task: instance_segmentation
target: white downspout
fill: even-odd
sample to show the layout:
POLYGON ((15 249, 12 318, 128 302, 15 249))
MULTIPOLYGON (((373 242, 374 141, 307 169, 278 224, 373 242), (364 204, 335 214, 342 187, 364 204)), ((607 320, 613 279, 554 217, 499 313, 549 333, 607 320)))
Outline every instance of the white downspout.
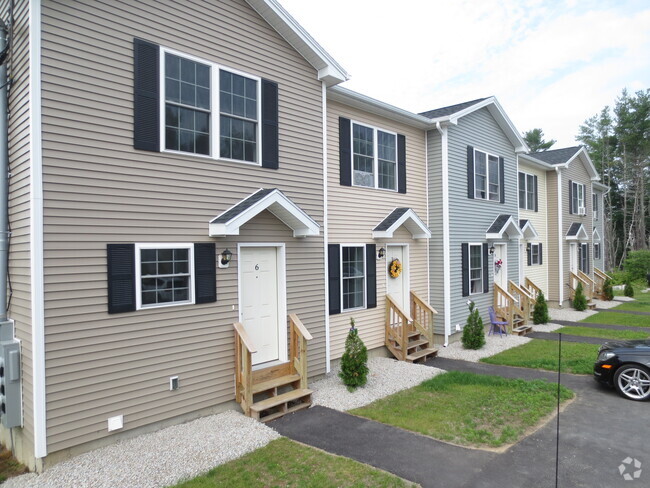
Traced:
POLYGON ((440 122, 436 122, 436 128, 441 136, 442 167, 441 169, 442 173, 441 177, 442 181, 443 227, 443 289, 444 321, 445 325, 444 330, 444 346, 447 347, 451 328, 451 292, 450 288, 451 284, 450 255, 450 230, 449 213, 448 166, 448 128, 441 126, 440 122))
POLYGON ((331 351, 330 336, 329 303, 328 260, 328 168, 327 145, 327 101, 326 84, 322 81, 322 114, 323 138, 322 142, 323 146, 323 210, 324 252, 324 281, 325 285, 324 289, 325 301, 325 347, 326 373, 330 372, 331 351))
POLYGON ((557 175, 558 210, 558 242, 559 288, 559 307, 561 308, 564 300, 563 299, 564 286, 563 279, 563 250, 562 231, 563 227, 562 210, 563 206, 562 197, 562 189, 560 168, 556 166, 555 170, 557 175))

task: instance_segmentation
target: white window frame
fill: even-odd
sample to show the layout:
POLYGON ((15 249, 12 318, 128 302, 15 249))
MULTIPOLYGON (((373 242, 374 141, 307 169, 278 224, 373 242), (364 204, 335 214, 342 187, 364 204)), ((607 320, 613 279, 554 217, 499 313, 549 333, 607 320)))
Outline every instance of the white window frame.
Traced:
POLYGON ((256 166, 262 166, 262 108, 261 89, 262 79, 257 76, 212 62, 207 60, 165 47, 160 46, 159 61, 159 82, 160 98, 159 102, 160 152, 205 158, 216 160, 240 163, 256 166), (169 54, 209 66, 210 70, 210 99, 211 103, 210 112, 210 153, 207 155, 175 150, 166 149, 165 132, 165 107, 166 103, 165 82, 165 54, 169 54), (221 114, 219 100, 220 93, 219 74, 221 70, 251 79, 256 81, 257 89, 256 157, 257 161, 253 162, 221 157, 220 153, 220 118, 221 114))
POLYGON ((500 177, 500 173, 499 169, 500 165, 500 159, 497 155, 478 149, 474 148, 474 166, 473 164, 474 172, 473 180, 474 188, 474 198, 497 203, 500 203, 501 197, 501 187, 503 184, 500 177), (478 196, 478 189, 476 183, 476 152, 485 154, 486 172, 485 177, 486 179, 485 198, 478 196), (496 199, 490 199, 490 192, 489 188, 490 184, 490 175, 489 160, 490 156, 497 159, 497 178, 498 182, 497 197, 496 199))
POLYGON ((530 246, 531 246, 530 250, 531 254, 531 266, 534 265, 540 265, 541 257, 540 248, 539 250, 540 245, 539 243, 535 243, 535 244, 531 243, 530 246), (535 254, 532 249, 536 249, 537 256, 537 260, 535 260, 535 254))
POLYGON ((582 271, 583 273, 587 273, 587 271, 582 267, 583 263, 586 264, 588 263, 588 252, 589 248, 588 243, 581 243, 579 244, 580 248, 580 259, 578 263, 578 270, 582 271), (585 254, 585 250, 587 251, 585 254))
POLYGON ((571 204, 573 213, 577 215, 586 215, 585 198, 585 193, 586 189, 585 185, 577 182, 572 182, 572 199, 571 204), (575 201, 578 208, 574 207, 574 199, 575 201))
POLYGON ((195 304, 195 289, 194 282, 195 276, 194 245, 191 243, 135 243, 135 266, 136 310, 144 310, 195 304), (141 264, 141 251, 146 249, 188 249, 189 271, 189 278, 188 282, 189 292, 189 299, 181 302, 172 302, 161 304, 152 304, 142 305, 142 287, 141 264))
POLYGON ((339 274, 341 282, 340 291, 340 296, 341 312, 346 312, 358 310, 362 310, 367 308, 367 267, 366 244, 351 243, 353 244, 340 244, 340 274, 339 274), (344 308, 343 293, 343 283, 345 279, 343 275, 343 248, 361 248, 362 252, 364 265, 363 276, 363 284, 362 288, 363 294, 363 306, 352 308, 344 308))
POLYGON ((351 165, 351 178, 352 186, 362 188, 369 188, 393 192, 398 192, 399 185, 398 180, 398 134, 395 132, 353 120, 351 120, 350 127, 350 143, 351 165), (354 124, 373 130, 373 174, 374 186, 358 185, 354 183, 354 124), (378 131, 395 136, 395 188, 393 189, 379 187, 379 167, 378 144, 378 134, 377 136, 378 131))
POLYGON ((484 278, 483 274, 484 270, 483 253, 483 243, 468 243, 468 287, 469 295, 479 295, 485 293, 484 286, 484 278), (480 279, 480 283, 481 291, 472 292, 472 270, 477 268, 472 268, 471 263, 472 247, 477 247, 480 249, 480 253, 481 263, 479 268, 481 273, 480 279))
POLYGON ((601 255, 600 242, 596 242, 593 244, 594 254, 593 259, 596 260, 596 259, 600 260, 601 259, 601 255), (598 252, 595 251, 598 250, 598 252))
POLYGON ((519 183, 519 175, 524 175, 524 185, 523 189, 519 185, 518 192, 518 198, 520 198, 520 194, 523 190, 524 194, 524 205, 522 208, 520 199, 518 202, 520 209, 526 210, 535 211, 535 202, 538 198, 536 189, 534 183, 535 175, 530 173, 519 171, 518 174, 518 185, 519 183), (533 198, 532 207, 528 207, 528 193, 533 193, 533 198), (528 182, 529 176, 532 180, 532 191, 530 190, 528 182))
POLYGON ((599 206, 600 208, 599 201, 599 195, 596 193, 592 193, 592 208, 593 220, 598 220, 599 206))

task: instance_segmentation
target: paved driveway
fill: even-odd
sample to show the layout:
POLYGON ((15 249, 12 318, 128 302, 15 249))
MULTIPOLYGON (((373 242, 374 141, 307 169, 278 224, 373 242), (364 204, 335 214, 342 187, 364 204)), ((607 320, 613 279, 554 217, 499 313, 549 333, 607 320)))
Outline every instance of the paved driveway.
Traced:
MULTIPOLYGON (((391 472, 427 487, 459 487, 542 488, 555 487, 556 419, 501 454, 457 447, 399 429, 321 407, 314 407, 285 417, 269 424, 283 435, 339 455, 346 456, 391 472)), ((559 487, 613 488, 618 487, 650 487, 650 404, 625 400, 612 391, 602 388, 589 376, 562 375, 562 383, 577 392, 577 399, 560 415, 560 438, 559 487), (627 482, 619 472, 619 467, 627 457, 641 461, 641 476, 637 479, 627 482)), ((557 374, 540 371, 436 358, 427 364, 447 370, 459 370, 524 379, 543 378, 555 381, 557 374)), ((634 473, 631 465, 624 473, 634 473)))

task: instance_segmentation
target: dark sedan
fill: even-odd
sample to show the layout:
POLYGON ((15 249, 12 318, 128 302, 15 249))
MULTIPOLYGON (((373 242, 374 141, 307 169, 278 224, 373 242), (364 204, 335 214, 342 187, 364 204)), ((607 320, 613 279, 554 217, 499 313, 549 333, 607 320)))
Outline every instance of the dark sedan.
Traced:
POLYGON ((633 400, 642 401, 650 398, 650 340, 633 340, 629 341, 614 341, 605 343, 600 347, 598 357, 594 366, 594 376, 596 380, 615 388, 623 397, 633 400))

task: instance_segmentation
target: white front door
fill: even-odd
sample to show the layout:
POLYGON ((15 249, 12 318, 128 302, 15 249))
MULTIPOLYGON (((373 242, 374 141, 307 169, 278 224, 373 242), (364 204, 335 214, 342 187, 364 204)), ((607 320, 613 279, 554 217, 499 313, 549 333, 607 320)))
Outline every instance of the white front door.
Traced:
POLYGON ((494 261, 494 282, 500 286, 503 289, 507 291, 508 287, 507 253, 507 244, 495 244, 494 261), (496 264, 501 260, 501 265, 499 268, 496 264))
POLYGON ((391 245, 387 247, 386 257, 387 256, 387 289, 386 293, 392 296, 395 300, 405 312, 409 313, 409 286, 408 263, 408 250, 406 246, 400 245, 391 245), (393 278, 390 273, 390 265, 396 258, 402 263, 402 272, 397 278, 393 278))
POLYGON ((569 248, 569 257, 570 271, 577 274, 578 266, 578 247, 576 243, 570 243, 569 248))
POLYGON ((239 253, 240 305, 240 320, 252 341, 257 352, 253 354, 252 360, 254 365, 280 359, 280 341, 279 300, 280 296, 278 282, 278 249, 274 247, 241 247, 239 253))

